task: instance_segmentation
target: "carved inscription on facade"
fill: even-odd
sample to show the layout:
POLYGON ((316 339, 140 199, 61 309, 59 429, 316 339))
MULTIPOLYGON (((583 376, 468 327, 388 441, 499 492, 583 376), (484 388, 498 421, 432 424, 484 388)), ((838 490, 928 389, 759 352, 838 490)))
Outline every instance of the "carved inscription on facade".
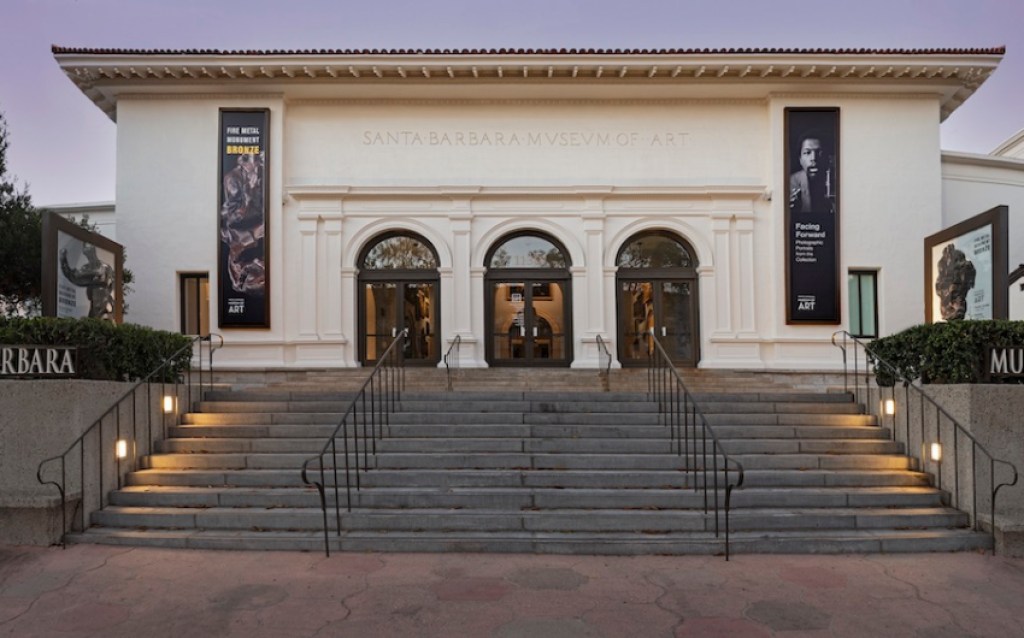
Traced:
POLYGON ((480 130, 429 130, 367 129, 362 132, 361 141, 364 146, 417 147, 516 147, 561 148, 682 148, 687 145, 688 132, 657 131, 653 132, 629 131, 600 131, 572 130, 552 131, 480 130))

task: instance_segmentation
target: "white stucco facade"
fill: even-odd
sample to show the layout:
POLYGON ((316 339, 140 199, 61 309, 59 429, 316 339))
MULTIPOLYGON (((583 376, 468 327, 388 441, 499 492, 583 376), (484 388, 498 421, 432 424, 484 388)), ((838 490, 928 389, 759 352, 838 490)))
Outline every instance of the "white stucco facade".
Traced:
MULTIPOLYGON (((219 360, 228 366, 359 366, 358 255, 381 233, 408 231, 430 242, 439 259, 438 334, 444 349, 458 334, 462 367, 486 366, 486 254, 501 238, 515 231, 537 231, 562 243, 571 263, 571 366, 597 366, 597 335, 617 346, 616 255, 629 238, 643 231, 667 231, 686 241, 697 254, 699 366, 712 368, 823 369, 839 365, 829 337, 847 322, 846 273, 851 270, 877 270, 879 334, 889 334, 923 320, 921 238, 981 210, 970 163, 941 155, 938 124, 996 67, 999 53, 863 54, 846 53, 594 55, 353 55, 178 55, 57 51, 60 64, 117 123, 117 238, 129 251, 135 281, 130 320, 169 330, 179 330, 178 275, 206 272, 217 289, 218 129, 221 109, 269 109, 267 232, 270 328, 220 330, 227 344, 219 360), (786 107, 838 108, 841 161, 839 285, 842 322, 834 325, 787 325, 786 318, 784 115, 786 107)), ((1011 247, 1011 265, 1024 259, 1011 247)))

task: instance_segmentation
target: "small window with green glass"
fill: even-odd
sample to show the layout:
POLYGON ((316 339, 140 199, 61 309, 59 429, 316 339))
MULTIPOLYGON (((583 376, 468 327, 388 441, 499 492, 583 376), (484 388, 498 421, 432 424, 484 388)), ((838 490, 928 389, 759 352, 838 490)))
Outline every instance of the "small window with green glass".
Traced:
POLYGON ((869 270, 851 270, 848 277, 849 297, 849 331, 854 337, 867 338, 878 338, 877 279, 877 271, 869 270))

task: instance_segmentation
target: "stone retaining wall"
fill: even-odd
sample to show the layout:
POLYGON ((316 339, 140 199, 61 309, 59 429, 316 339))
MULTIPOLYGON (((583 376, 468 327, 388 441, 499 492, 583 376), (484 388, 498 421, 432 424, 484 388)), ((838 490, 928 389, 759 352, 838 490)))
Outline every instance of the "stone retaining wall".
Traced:
MULTIPOLYGON (((0 543, 45 545, 59 542, 61 535, 60 495, 55 486, 39 484, 36 477, 37 467, 43 459, 63 453, 72 442, 135 384, 86 380, 2 380, 0 384, 0 543)), ((145 414, 145 402, 150 401, 151 412, 157 420, 154 432, 162 436, 159 406, 161 386, 155 385, 149 397, 142 391, 136 404, 135 417, 140 425, 145 414)), ((116 434, 116 419, 112 417, 105 423, 103 441, 92 435, 86 454, 91 459, 95 458, 96 445, 101 445, 108 458, 112 458, 116 434)), ((67 465, 69 487, 69 516, 82 495, 78 454, 71 456, 67 465)), ((116 483, 119 470, 122 476, 130 464, 127 460, 120 469, 108 460, 103 473, 105 491, 116 483)), ((132 403, 126 402, 121 411, 122 438, 128 438, 132 420, 132 403)), ((87 491, 94 500, 97 490, 88 490, 98 482, 98 472, 89 471, 85 482, 87 491)), ((60 464, 51 464, 46 473, 45 478, 59 478, 60 464)), ((87 502, 87 514, 96 506, 87 502)))

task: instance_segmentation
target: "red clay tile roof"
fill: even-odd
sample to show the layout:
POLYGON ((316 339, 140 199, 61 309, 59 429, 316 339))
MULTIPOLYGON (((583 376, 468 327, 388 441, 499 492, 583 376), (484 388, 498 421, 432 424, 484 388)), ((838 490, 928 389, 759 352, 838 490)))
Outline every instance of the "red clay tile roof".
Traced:
POLYGON ((366 55, 774 55, 812 55, 816 54, 835 55, 1003 55, 1007 51, 1005 46, 982 48, 901 49, 844 48, 840 49, 818 48, 727 48, 649 49, 553 48, 549 49, 515 48, 483 49, 360 49, 232 50, 210 49, 131 49, 66 47, 52 45, 52 54, 109 55, 185 55, 228 56, 249 55, 253 56, 366 55))

